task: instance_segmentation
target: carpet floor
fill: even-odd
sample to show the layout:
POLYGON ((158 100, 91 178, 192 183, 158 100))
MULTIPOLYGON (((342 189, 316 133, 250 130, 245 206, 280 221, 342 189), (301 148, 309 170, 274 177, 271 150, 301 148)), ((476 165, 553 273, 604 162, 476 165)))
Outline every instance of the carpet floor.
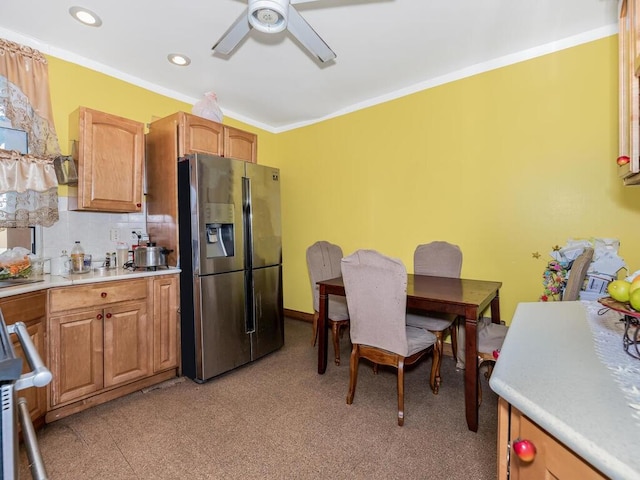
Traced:
MULTIPOLYGON (((397 426, 396 374, 394 370, 381 368, 377 377, 367 362, 361 361, 354 403, 348 406, 345 401, 348 388, 350 347, 347 333, 341 343, 342 366, 334 366, 332 346, 326 375, 316 374, 317 350, 311 344, 311 324, 286 318, 285 325, 285 347, 253 363, 202 384, 181 377, 87 410, 47 425, 38 432, 38 440, 49 477, 54 480, 100 479, 403 479, 489 480, 496 477, 497 398, 482 377, 483 402, 480 408, 478 433, 469 432, 465 421, 462 371, 458 371, 450 356, 443 359, 441 388, 438 395, 433 395, 428 385, 431 357, 427 357, 405 373, 405 425, 397 426)), ((20 478, 31 478, 25 452, 20 450, 20 478)))

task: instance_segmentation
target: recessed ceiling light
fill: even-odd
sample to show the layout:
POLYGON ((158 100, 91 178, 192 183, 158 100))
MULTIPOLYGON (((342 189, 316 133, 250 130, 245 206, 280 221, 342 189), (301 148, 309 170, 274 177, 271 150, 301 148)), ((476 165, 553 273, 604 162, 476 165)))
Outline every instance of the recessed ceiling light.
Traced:
POLYGON ((181 54, 171 53, 173 54, 169 54, 167 58, 168 58, 169 62, 178 66, 186 66, 190 64, 191 60, 186 56, 181 54))
POLYGON ((102 22, 99 16, 93 12, 87 9, 82 7, 74 6, 69 9, 69 13, 77 20, 82 23, 89 26, 97 27, 101 26, 102 22))

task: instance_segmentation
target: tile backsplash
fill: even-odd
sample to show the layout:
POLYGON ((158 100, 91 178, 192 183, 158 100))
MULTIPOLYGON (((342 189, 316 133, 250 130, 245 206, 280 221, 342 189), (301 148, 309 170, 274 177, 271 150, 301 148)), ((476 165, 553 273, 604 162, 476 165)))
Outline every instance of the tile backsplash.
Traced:
POLYGON ((103 259, 106 252, 115 252, 118 243, 124 243, 129 246, 139 243, 132 236, 132 231, 146 232, 145 213, 103 213, 76 211, 69 211, 67 197, 59 197, 58 201, 59 215, 59 221, 52 226, 42 228, 42 244, 38 251, 44 257, 59 257, 63 250, 70 251, 76 240, 80 241, 86 253, 92 254, 94 260, 103 259), (119 236, 119 241, 112 241, 112 231, 119 236))

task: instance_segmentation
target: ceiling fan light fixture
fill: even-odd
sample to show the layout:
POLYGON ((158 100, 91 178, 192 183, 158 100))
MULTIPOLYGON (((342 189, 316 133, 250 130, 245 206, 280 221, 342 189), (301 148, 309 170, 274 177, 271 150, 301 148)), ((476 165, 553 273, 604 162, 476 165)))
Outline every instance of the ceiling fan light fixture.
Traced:
POLYGON ((248 18, 251 26, 257 30, 266 33, 277 33, 282 31, 287 27, 288 9, 289 0, 249 0, 248 18))

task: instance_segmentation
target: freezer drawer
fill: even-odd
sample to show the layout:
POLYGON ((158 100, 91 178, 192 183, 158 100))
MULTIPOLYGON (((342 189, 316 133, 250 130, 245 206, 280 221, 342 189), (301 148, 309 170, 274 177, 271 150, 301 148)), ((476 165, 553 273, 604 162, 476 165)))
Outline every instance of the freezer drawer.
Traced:
POLYGON ((255 331, 252 337, 252 359, 257 359, 282 347, 284 343, 284 317, 282 295, 282 269, 281 265, 253 270, 253 287, 254 297, 253 308, 255 313, 254 322, 255 331))
POLYGON ((196 280, 200 287, 199 291, 201 314, 195 318, 199 318, 200 335, 196 339, 196 346, 199 363, 197 367, 197 376, 199 380, 206 380, 235 368, 251 361, 251 348, 250 335, 246 333, 245 310, 245 275, 244 271, 234 272, 200 277, 196 280))

